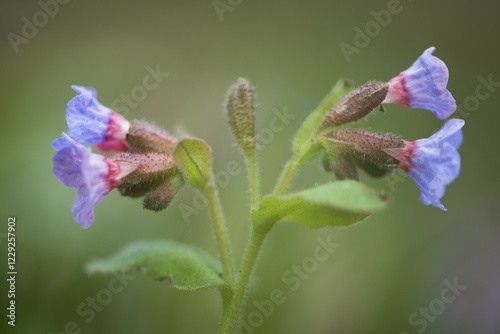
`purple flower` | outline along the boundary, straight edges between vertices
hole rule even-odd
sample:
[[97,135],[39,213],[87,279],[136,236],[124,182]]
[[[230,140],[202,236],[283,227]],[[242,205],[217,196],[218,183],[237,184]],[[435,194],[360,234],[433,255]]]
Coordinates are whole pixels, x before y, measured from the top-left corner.
[[[126,151],[128,147],[125,141],[125,137],[129,130],[130,124],[123,116],[100,104],[97,98],[97,94],[96,90],[90,87],[71,86],[78,94],[68,102],[66,110],[66,118],[69,130],[68,135],[80,144],[87,145],[97,145],[102,151],[110,151],[121,152]],[[57,150],[61,149],[69,143],[61,137],[52,143],[52,147]]]
[[414,108],[421,108],[433,111],[437,118],[442,119],[448,118],[456,109],[456,103],[450,92],[446,88],[449,76],[448,68],[442,60],[432,55],[436,47],[431,47],[426,50],[423,53],[412,66],[389,81],[389,91],[383,103],[392,103],[407,106]]
[[428,138],[417,140],[413,142],[405,142],[405,147],[396,149],[386,149],[384,151],[402,162],[400,166],[412,178],[421,190],[421,201],[425,204],[434,206],[446,211],[440,200],[444,196],[446,186],[456,179],[460,171],[460,156],[457,150],[461,144],[463,139],[463,135],[461,129],[465,122],[460,119],[451,119],[446,122],[438,132]]
[[80,224],[83,228],[87,228],[92,225],[94,218],[94,208],[109,192],[120,184],[123,177],[124,177],[134,170],[133,166],[120,164],[116,161],[97,154],[92,153],[88,148],[78,143],[65,133],[57,141],[60,148],[55,155],[53,161],[53,173],[65,186],[70,187],[77,188],[77,193],[72,206],[72,211],[75,221]]

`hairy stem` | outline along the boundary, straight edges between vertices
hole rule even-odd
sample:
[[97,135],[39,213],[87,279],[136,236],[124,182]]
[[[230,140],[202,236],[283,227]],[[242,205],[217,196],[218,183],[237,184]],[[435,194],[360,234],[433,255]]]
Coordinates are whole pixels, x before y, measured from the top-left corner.
[[286,164],[283,170],[273,191],[273,195],[279,195],[283,193],[287,188],[295,176],[298,170],[304,162],[307,152],[302,153],[294,154]]
[[249,182],[251,187],[252,205],[252,209],[257,208],[260,199],[259,184],[258,174],[258,170],[256,162],[255,154],[254,150],[246,155],[248,168],[249,178]]
[[234,286],[233,294],[231,302],[227,310],[223,316],[220,333],[223,334],[233,334],[238,332],[242,310],[242,308],[247,292],[247,287],[249,279],[255,264],[256,259],[261,248],[263,242],[272,225],[268,224],[253,228],[251,234],[250,239],[247,245],[240,268],[240,272]]
[[290,159],[286,164],[278,180],[272,193],[274,195],[279,195],[283,193],[287,188],[296,175],[297,171],[302,166],[305,161],[309,159],[320,150],[321,146],[316,142],[313,142],[308,145],[304,146],[301,150],[292,155]]
[[[252,224],[252,228],[251,235],[246,247],[240,267],[238,276],[233,289],[229,304],[224,303],[224,309],[220,333],[223,334],[236,334],[240,328],[240,322],[247,293],[247,289],[248,283],[263,242],[275,222],[269,221],[256,224]],[[280,194],[284,192],[289,184],[293,179],[298,170],[303,163],[310,152],[314,149],[314,145],[306,147],[304,150],[293,155],[286,165],[274,189],[273,194]],[[252,186],[252,207],[256,208],[259,200],[257,173],[254,158],[248,155],[249,172],[250,182]]]
[[203,189],[208,202],[210,214],[216,238],[219,254],[223,269],[223,277],[230,286],[233,286],[234,280],[234,272],[228,233],[217,190],[215,184],[212,182]]

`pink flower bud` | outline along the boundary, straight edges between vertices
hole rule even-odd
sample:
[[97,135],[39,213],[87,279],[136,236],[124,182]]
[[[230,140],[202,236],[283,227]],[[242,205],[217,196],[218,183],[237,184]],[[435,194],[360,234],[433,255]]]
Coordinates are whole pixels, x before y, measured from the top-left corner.
[[323,165],[326,171],[333,172],[337,178],[337,179],[342,180],[346,179],[359,180],[358,172],[352,158],[347,152],[343,152],[336,154],[325,154],[323,160]]
[[168,178],[157,186],[152,189],[145,197],[143,203],[144,209],[155,211],[155,212],[163,210],[168,207],[182,184],[182,178],[179,174],[175,174]]
[[332,127],[339,126],[351,122],[356,121],[366,116],[375,108],[379,106],[386,97],[389,87],[387,83],[376,81],[372,81],[367,83],[343,97],[326,116],[320,128],[320,132]]
[[139,152],[173,152],[178,142],[178,139],[168,133],[168,132],[157,126],[142,120],[134,120],[126,137],[127,143]]

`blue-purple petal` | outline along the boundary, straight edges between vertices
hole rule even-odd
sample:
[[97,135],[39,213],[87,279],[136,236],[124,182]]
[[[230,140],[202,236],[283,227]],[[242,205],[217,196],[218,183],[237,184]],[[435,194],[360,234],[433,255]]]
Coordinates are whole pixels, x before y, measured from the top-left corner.
[[81,227],[86,229],[91,226],[94,220],[95,216],[94,209],[100,202],[108,192],[105,187],[99,187],[94,189],[86,186],[81,186],[78,190],[73,203],[72,207],[72,211],[74,219]]
[[422,145],[429,145],[432,143],[436,144],[442,141],[446,141],[453,145],[456,149],[459,147],[463,139],[461,131],[458,131],[465,125],[465,121],[461,119],[450,119],[442,125],[441,129],[430,137],[426,139],[417,140],[416,143],[422,143]]
[[98,201],[94,203],[90,201],[89,193],[89,189],[85,187],[80,187],[78,190],[73,203],[72,208],[72,213],[75,221],[80,224],[82,228],[87,228],[91,226],[93,222],[95,217],[94,208],[98,203]]
[[78,144],[65,134],[53,142],[58,142],[58,150],[53,159],[53,173],[66,187],[77,187],[83,182],[81,170],[81,164],[87,154],[90,153],[84,146]]
[[68,102],[66,110],[66,118],[69,129],[68,134],[80,144],[97,144],[105,141],[112,110],[100,104],[98,100],[96,91],[92,88],[76,86],[71,87],[79,94]]
[[105,157],[93,153],[86,147],[78,143],[66,134],[63,134],[63,137],[58,139],[56,147],[61,148],[56,153],[53,160],[53,171],[55,175],[64,185],[78,189],[72,208],[72,212],[75,220],[78,223],[84,228],[88,228],[92,223],[94,219],[94,208],[110,190],[110,186],[108,180],[109,169]]
[[73,85],[71,85],[71,88],[76,92],[79,94],[87,94],[91,95],[94,99],[97,99],[98,95],[96,89],[92,87],[88,87]]
[[432,181],[435,176],[432,170],[426,169],[419,169],[415,168],[410,170],[408,174],[414,181],[421,191],[420,197],[422,202],[427,205],[431,204],[436,207],[440,208],[441,210],[446,211],[446,209],[440,201],[440,199],[444,194],[444,186],[440,186],[439,184],[435,184],[431,186]]
[[448,69],[444,62],[431,54],[436,50],[432,47],[424,51],[423,53],[411,67],[400,74],[404,79],[405,87],[408,94],[408,104],[410,107],[427,109],[433,111],[439,119],[447,119],[456,109],[456,104],[455,100],[451,94],[446,88],[449,77]]
[[51,144],[52,148],[57,151],[58,151],[66,147],[67,147],[67,141],[63,138],[62,137],[54,140]]
[[410,107],[415,108],[420,108],[429,110],[433,111],[437,118],[443,120],[449,117],[455,112],[456,108],[456,102],[451,93],[447,90],[443,93],[439,95],[430,94],[428,91],[425,91],[425,86],[424,89],[419,91],[413,90],[408,99],[408,103]]
[[426,139],[422,139],[415,141],[415,147],[411,161],[411,165],[408,174],[422,191],[421,195],[421,199],[424,204],[431,204],[443,210],[446,210],[440,201],[445,192],[445,187],[456,179],[460,172],[460,156],[457,150],[462,142],[463,137],[461,129],[464,124],[464,120],[453,119],[446,122],[443,126],[437,133]]

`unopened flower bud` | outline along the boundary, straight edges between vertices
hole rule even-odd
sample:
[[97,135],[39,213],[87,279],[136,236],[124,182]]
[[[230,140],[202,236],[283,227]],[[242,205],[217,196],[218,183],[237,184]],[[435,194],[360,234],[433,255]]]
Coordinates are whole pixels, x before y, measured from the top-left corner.
[[334,173],[338,180],[342,180],[346,179],[359,180],[358,172],[354,163],[350,156],[345,152],[337,154],[325,154],[323,160],[323,165],[326,170]]
[[123,184],[122,186],[118,187],[118,190],[122,196],[136,198],[145,196],[150,190],[151,192],[151,188],[157,185],[157,184],[162,181],[149,183],[127,184]]
[[135,154],[123,153],[114,157],[114,161],[118,161],[124,164],[132,164],[137,167],[134,171],[125,177],[118,188],[121,194],[126,196],[137,197],[142,196],[163,181],[168,177],[173,174],[179,173],[177,166],[171,154],[157,153]]
[[177,144],[178,140],[173,136],[168,133],[168,132],[157,126],[142,120],[134,120],[132,123],[128,133],[127,132],[126,140],[128,144],[138,151],[143,152],[172,152]]
[[397,164],[397,160],[389,155],[383,150],[394,148],[400,148],[405,146],[405,142],[401,139],[391,134],[385,134],[375,133],[363,130],[340,129],[331,133],[328,137],[334,139],[337,144],[353,153],[359,154],[364,157],[365,160],[369,160],[378,165],[381,164]]
[[157,212],[166,209],[170,204],[182,184],[182,178],[179,174],[175,174],[168,178],[148,193],[144,199],[143,204],[144,209],[151,210]]
[[393,172],[397,165],[390,163],[380,164],[382,163],[375,163],[371,160],[367,158],[364,154],[354,153],[349,155],[354,164],[361,168],[369,175],[375,178],[381,178],[386,176]]
[[378,81],[372,81],[367,83],[343,97],[330,111],[326,116],[319,130],[322,132],[329,128],[342,125],[351,122],[356,121],[368,115],[372,110],[380,105],[388,93],[389,84]]
[[[376,177],[381,177],[386,175],[399,165],[399,160],[389,154],[388,150],[395,149],[399,149],[405,146],[405,142],[401,139],[393,135],[374,133],[362,130],[341,129],[330,133],[320,139],[320,141],[330,155],[333,154],[332,159],[344,159],[366,171],[370,175]],[[347,169],[347,162],[342,161],[336,163],[342,167],[336,167],[340,170]],[[344,170],[343,174],[347,174]],[[343,172],[339,172],[341,176]]]
[[255,119],[255,98],[254,89],[248,81],[240,77],[237,82],[229,89],[226,101],[226,109],[229,125],[236,139],[238,146],[245,152],[253,152],[256,142]]

